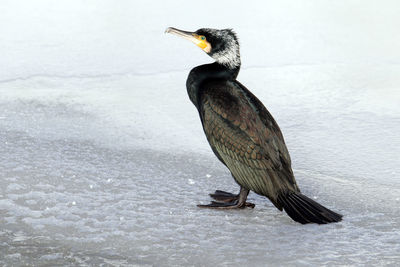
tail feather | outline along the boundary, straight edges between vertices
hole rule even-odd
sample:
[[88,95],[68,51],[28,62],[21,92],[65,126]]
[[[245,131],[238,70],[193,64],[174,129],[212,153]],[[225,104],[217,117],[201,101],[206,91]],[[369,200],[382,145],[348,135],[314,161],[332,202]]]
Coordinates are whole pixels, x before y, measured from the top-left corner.
[[310,223],[325,224],[327,223],[338,222],[342,220],[342,215],[332,211],[309,198],[299,192],[291,192],[287,193],[281,193],[278,197],[278,202],[284,209],[289,216],[294,220],[298,222],[303,224]]

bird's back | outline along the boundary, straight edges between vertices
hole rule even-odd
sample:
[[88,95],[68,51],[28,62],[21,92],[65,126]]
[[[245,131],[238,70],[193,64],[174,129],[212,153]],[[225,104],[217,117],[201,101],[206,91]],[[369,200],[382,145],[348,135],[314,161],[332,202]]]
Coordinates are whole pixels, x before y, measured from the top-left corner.
[[215,154],[230,170],[236,181],[241,185],[261,195],[267,196],[274,204],[280,208],[276,201],[279,192],[286,192],[299,191],[292,172],[290,158],[281,132],[276,122],[261,102],[239,82],[215,79],[204,83],[199,92],[199,110],[204,130],[208,140]]

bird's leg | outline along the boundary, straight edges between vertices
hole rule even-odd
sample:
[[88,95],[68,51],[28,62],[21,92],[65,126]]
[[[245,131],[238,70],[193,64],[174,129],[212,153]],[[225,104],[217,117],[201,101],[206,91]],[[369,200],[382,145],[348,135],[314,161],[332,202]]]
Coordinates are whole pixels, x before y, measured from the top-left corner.
[[226,192],[218,190],[213,194],[210,194],[211,197],[222,202],[218,202],[214,201],[207,205],[199,205],[197,206],[203,208],[224,209],[232,209],[249,207],[254,208],[255,204],[247,202],[246,201],[247,197],[249,193],[249,190],[244,188],[245,187],[241,187],[238,195],[236,195]]

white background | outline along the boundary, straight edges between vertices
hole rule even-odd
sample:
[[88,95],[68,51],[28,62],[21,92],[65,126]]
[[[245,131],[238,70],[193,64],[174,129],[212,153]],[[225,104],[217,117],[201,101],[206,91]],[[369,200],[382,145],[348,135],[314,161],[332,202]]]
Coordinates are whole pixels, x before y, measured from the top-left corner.
[[[0,260],[1,264],[64,265],[221,265],[269,265],[329,266],[369,264],[397,266],[400,262],[400,34],[400,3],[392,1],[164,1],[0,1]],[[302,192],[345,216],[343,222],[324,226],[298,224],[274,208],[267,199],[253,194],[248,197],[257,205],[254,210],[228,211],[200,210],[195,204],[209,202],[208,194],[217,189],[235,192],[239,189],[223,165],[213,155],[203,134],[197,112],[187,97],[185,83],[188,72],[196,65],[211,62],[211,58],[188,41],[163,33],[167,26],[193,31],[202,27],[233,28],[241,40],[242,69],[237,79],[259,97],[280,125],[292,158],[295,175]]]

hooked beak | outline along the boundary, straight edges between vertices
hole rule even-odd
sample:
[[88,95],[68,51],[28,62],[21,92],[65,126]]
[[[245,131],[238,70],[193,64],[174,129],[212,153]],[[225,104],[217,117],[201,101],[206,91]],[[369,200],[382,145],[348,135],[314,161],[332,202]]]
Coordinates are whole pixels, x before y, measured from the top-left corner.
[[172,27],[168,27],[165,31],[165,33],[170,33],[174,35],[176,35],[191,41],[194,37],[195,32],[190,32],[177,29]]
[[165,33],[170,33],[174,35],[176,35],[190,41],[195,44],[208,54],[211,50],[211,44],[205,40],[201,40],[201,39],[198,34],[197,34],[194,32],[190,32],[177,29],[172,27],[168,27],[165,31]]

